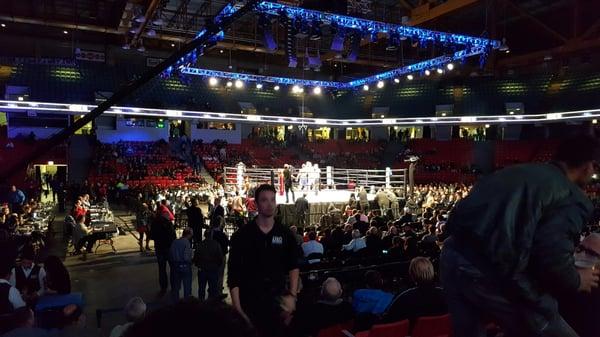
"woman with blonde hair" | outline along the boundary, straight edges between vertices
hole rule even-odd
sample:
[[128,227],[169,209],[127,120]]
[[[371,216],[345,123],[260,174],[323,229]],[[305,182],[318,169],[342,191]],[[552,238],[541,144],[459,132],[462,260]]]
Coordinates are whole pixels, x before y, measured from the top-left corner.
[[416,257],[411,260],[409,267],[409,277],[416,286],[401,293],[392,303],[384,317],[384,322],[395,322],[406,319],[410,320],[412,326],[418,317],[443,315],[448,312],[447,305],[441,288],[436,286],[435,281],[435,273],[433,265],[427,257]]

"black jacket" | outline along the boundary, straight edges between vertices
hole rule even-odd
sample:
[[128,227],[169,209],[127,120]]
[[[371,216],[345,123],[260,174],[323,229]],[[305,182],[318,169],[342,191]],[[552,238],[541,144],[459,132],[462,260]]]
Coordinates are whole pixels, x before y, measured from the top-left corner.
[[169,251],[171,244],[176,238],[176,234],[172,223],[168,220],[161,216],[155,216],[152,222],[151,231],[151,236],[155,243],[155,249],[158,251]]
[[573,253],[580,234],[592,211],[592,204],[580,188],[568,180],[565,174],[559,167],[552,164],[528,164],[514,166],[497,172],[483,179],[476,185],[468,196],[457,204],[449,217],[446,228],[458,243],[452,248],[458,251],[513,298],[529,305],[545,316],[555,315],[556,305],[553,295],[565,292],[575,293],[581,283],[574,262]]

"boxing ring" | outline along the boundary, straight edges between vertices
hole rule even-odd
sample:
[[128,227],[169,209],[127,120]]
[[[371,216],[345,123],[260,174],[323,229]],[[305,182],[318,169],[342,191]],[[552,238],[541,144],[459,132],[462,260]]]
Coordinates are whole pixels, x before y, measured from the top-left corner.
[[[326,214],[331,203],[342,213],[353,192],[357,199],[357,194],[363,187],[367,193],[367,197],[372,207],[375,194],[382,188],[395,191],[399,198],[405,198],[408,192],[408,171],[404,169],[356,169],[327,166],[323,168],[310,171],[304,171],[294,167],[290,167],[295,198],[300,198],[304,193],[309,203],[309,223],[317,223],[322,215]],[[284,188],[283,168],[266,168],[248,167],[239,163],[237,167],[224,167],[224,187],[226,191],[241,191],[242,195],[256,186],[263,184],[273,184],[278,192],[276,198],[280,214],[286,224],[296,224],[295,208],[291,192],[287,201]]]

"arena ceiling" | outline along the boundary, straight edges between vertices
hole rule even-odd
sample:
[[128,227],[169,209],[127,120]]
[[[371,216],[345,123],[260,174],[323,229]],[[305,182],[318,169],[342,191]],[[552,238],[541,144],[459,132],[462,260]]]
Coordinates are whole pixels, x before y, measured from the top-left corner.
[[[428,0],[372,0],[368,13],[363,16],[369,19],[411,25],[431,29],[499,39],[505,38],[511,54],[499,54],[490,62],[502,66],[526,64],[532,60],[567,53],[585,54],[600,48],[598,11],[600,7],[595,0]],[[226,4],[226,0],[4,0],[0,10],[0,22],[6,23],[0,34],[24,35],[126,45],[136,48],[142,43],[146,49],[171,50],[190,38],[216,13]],[[323,62],[322,71],[372,71],[429,57],[435,51],[425,50],[406,41],[395,51],[388,51],[385,37],[373,44],[363,39],[358,60],[339,68],[335,64],[345,61],[329,50],[329,37],[325,36],[321,41],[301,41],[297,47],[300,58],[305,52],[315,54],[317,50]],[[228,31],[225,38],[207,54],[225,58],[235,57],[252,58],[258,63],[287,63],[284,54],[285,32],[276,22],[272,29],[280,49],[273,53],[267,53],[263,47],[261,31],[258,27],[257,16],[245,16]],[[346,12],[346,1],[292,0],[283,2],[316,10]],[[141,23],[136,19],[142,16],[148,19]]]

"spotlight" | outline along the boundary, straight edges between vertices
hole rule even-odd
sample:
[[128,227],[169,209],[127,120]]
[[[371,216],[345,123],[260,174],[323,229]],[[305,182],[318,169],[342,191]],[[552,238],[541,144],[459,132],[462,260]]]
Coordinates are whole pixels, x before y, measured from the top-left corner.
[[227,87],[232,87],[233,85],[234,84],[230,81],[229,80],[226,84]]
[[171,43],[171,47],[175,47],[175,43]]
[[298,85],[294,85],[292,88],[292,93],[299,93],[300,91],[300,87]]
[[304,88],[302,87],[299,88],[299,93],[303,93],[304,92]]
[[235,86],[238,90],[239,89],[243,88],[244,84],[241,80],[236,80],[235,82]]
[[158,19],[155,19],[152,23],[157,26],[161,26],[164,25],[164,21],[160,18],[156,18]]
[[322,36],[321,27],[321,22],[318,21],[314,21],[311,26],[310,33],[310,40],[315,41],[316,41],[320,40]]
[[69,31],[65,30],[64,29],[63,34],[68,34],[68,32]]
[[134,19],[136,22],[141,23],[145,22],[146,19],[145,18],[143,15],[140,15],[138,16]]
[[507,53],[509,52],[509,48],[507,44],[506,43],[506,38],[502,38],[502,42],[498,50],[502,52],[506,52]]
[[281,86],[278,85],[274,86],[274,90],[277,91],[281,90],[280,89],[280,87]]
[[377,85],[377,89],[378,88],[380,89],[384,87],[385,83],[382,81],[378,81]]
[[25,99],[21,96],[19,96],[18,99],[18,101],[22,101]]
[[260,89],[259,90],[263,88],[263,85],[261,83],[257,83],[256,85],[256,89]]
[[430,76],[431,73],[430,70],[425,70],[425,72],[424,72],[426,76]]
[[452,63],[448,63],[446,67],[449,71],[452,71],[454,68],[454,64]]
[[155,37],[156,35],[156,31],[153,29],[151,29],[147,31],[146,35],[149,37]]
[[1,24],[0,25],[2,28],[6,28],[6,24],[3,23]]
[[214,77],[210,77],[209,80],[209,85],[212,86],[216,86],[218,83],[218,79]]
[[315,95],[319,95],[323,92],[322,91],[321,87],[317,86],[318,87],[313,88],[313,92]]
[[123,48],[121,49],[128,50],[131,48],[129,44],[125,44],[121,47]]
[[490,128],[490,124],[485,124],[485,128],[488,129],[486,128]]
[[413,80],[414,78],[415,77],[411,74],[407,75],[407,77],[408,80]]
[[397,84],[401,82],[400,81],[398,78],[394,78],[394,82]]
[[443,70],[440,68],[439,68],[436,70],[438,74],[443,74]]
[[369,89],[369,85],[365,84],[364,86],[363,84],[363,89],[364,91],[368,91]]
[[224,53],[224,50],[220,49],[222,50],[218,51],[222,54]]

